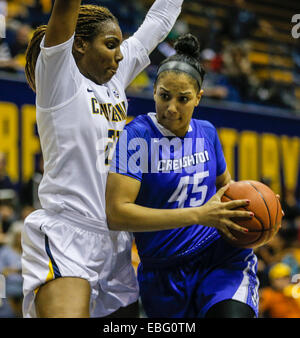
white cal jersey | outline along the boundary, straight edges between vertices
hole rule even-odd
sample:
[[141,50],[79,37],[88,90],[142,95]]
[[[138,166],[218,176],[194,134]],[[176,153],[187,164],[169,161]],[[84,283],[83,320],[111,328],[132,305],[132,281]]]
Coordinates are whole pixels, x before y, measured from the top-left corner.
[[83,76],[79,71],[72,54],[74,36],[61,45],[48,48],[43,47],[44,39],[41,44],[41,52],[36,63],[36,82],[37,92],[36,103],[38,128],[44,160],[44,175],[39,188],[39,197],[43,208],[49,210],[57,212],[67,210],[105,222],[105,189],[110,158],[119,134],[125,126],[128,105],[124,90],[137,75],[141,71],[149,64],[149,58],[146,50],[137,38],[132,37],[124,41],[121,46],[121,50],[124,57],[120,63],[117,73],[109,82],[103,85],[98,85]]

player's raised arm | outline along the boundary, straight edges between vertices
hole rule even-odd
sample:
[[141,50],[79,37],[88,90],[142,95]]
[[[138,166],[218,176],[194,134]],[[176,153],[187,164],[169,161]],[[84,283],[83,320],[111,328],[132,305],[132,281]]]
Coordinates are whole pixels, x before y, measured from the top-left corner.
[[149,54],[155,49],[157,45],[165,39],[173,27],[181,11],[183,0],[156,0],[148,12],[145,19],[143,23],[134,35],[144,46]]
[[81,3],[81,0],[55,0],[54,6],[52,12],[48,25],[45,36],[45,47],[50,47],[61,44],[69,39],[73,35],[75,30]]
[[175,23],[181,11],[183,0],[156,0],[148,12],[142,24],[131,38],[124,40],[122,47],[122,53],[124,57],[123,61],[120,63],[117,75],[119,79],[124,86],[126,88],[142,70],[148,66],[150,62],[149,57],[150,53],[154,50],[159,43],[165,39]]

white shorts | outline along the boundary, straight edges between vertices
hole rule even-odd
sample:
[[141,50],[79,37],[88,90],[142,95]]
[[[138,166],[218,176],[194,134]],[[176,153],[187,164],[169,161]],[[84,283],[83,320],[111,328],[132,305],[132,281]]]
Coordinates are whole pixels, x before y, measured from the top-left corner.
[[131,263],[132,234],[127,232],[109,231],[106,224],[85,217],[68,211],[56,213],[40,209],[26,217],[22,237],[22,272],[24,280],[23,287],[24,298],[23,305],[23,316],[29,318],[36,317],[34,301],[35,297],[35,290],[44,283],[59,277],[79,277],[89,281],[91,288],[91,296],[90,309],[92,317],[103,317],[115,311],[119,308],[129,305],[137,300],[139,291],[135,273]]

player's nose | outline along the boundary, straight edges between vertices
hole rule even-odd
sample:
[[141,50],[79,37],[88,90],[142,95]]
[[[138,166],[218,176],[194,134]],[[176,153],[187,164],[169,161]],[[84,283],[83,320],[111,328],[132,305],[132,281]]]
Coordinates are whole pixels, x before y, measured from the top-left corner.
[[168,115],[173,116],[177,115],[178,112],[177,109],[175,100],[171,100],[168,105],[167,110]]
[[118,48],[115,55],[115,61],[118,63],[124,59],[122,58],[124,58],[120,48]]

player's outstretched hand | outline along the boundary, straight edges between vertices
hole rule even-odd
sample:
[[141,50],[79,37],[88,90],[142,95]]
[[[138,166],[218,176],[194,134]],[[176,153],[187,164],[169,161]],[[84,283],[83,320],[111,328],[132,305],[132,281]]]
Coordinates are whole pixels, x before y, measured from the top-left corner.
[[222,202],[221,199],[226,190],[228,189],[229,185],[226,185],[218,190],[217,192],[206,204],[199,208],[201,211],[201,217],[199,224],[216,228],[220,231],[231,240],[235,240],[235,237],[231,233],[228,228],[230,228],[240,232],[248,232],[248,229],[244,228],[237,224],[232,221],[232,218],[251,218],[255,215],[252,212],[239,210],[233,210],[238,208],[247,206],[251,202],[248,200],[235,200],[227,202]]

